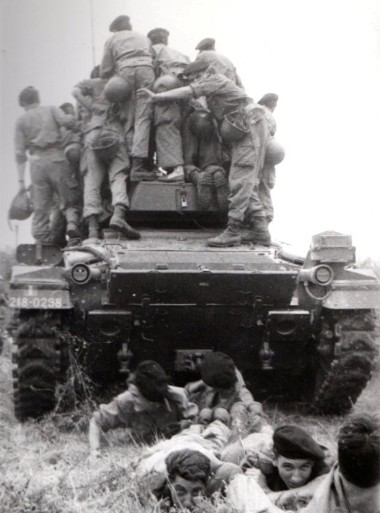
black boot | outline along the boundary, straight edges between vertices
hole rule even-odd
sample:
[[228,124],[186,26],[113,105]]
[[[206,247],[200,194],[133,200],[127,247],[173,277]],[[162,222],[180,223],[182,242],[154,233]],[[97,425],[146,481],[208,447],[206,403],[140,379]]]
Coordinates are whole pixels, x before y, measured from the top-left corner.
[[67,224],[66,229],[66,233],[70,240],[75,239],[81,239],[79,228],[80,214],[79,209],[68,207],[65,212],[65,216]]
[[110,221],[110,228],[120,232],[124,235],[129,239],[133,239],[136,240],[141,238],[141,234],[136,230],[129,225],[126,220],[127,207],[119,204],[114,207],[114,212]]
[[241,223],[237,221],[229,220],[227,227],[221,234],[216,237],[207,240],[207,245],[213,247],[227,247],[239,245],[241,244],[241,235],[240,233]]
[[133,182],[148,181],[152,181],[156,180],[156,175],[154,171],[148,171],[144,166],[144,159],[137,157],[133,157],[132,162],[132,167],[130,173],[130,181]]
[[268,229],[268,222],[266,217],[254,217],[252,213],[248,221],[248,231],[242,234],[242,243],[251,243],[259,245],[267,246],[271,246],[271,238],[270,233]]

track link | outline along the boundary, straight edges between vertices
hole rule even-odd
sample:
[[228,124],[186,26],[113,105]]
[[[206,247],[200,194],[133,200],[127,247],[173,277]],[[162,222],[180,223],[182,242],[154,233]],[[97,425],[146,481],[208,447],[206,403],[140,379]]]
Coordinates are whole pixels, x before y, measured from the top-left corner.
[[30,417],[37,418],[52,410],[56,403],[55,391],[61,368],[61,342],[55,331],[60,319],[49,312],[34,313],[21,318],[19,327],[16,333],[13,355],[13,361],[14,365],[13,374],[14,402],[15,415],[18,420],[23,421]]
[[318,375],[314,401],[312,407],[315,412],[329,414],[345,414],[350,410],[367,384],[374,369],[379,351],[376,336],[375,315],[371,312],[367,311],[362,313],[354,313],[348,316],[347,312],[338,314],[328,320],[329,328],[329,341],[322,341],[326,345],[330,344],[332,354],[322,359]]

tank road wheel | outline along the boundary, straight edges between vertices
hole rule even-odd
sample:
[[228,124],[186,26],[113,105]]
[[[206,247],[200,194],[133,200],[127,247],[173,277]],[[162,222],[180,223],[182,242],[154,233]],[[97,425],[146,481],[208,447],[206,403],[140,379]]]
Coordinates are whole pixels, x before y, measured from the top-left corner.
[[42,313],[33,313],[27,317],[23,316],[15,337],[15,343],[13,355],[14,366],[13,375],[14,401],[15,415],[18,420],[22,421],[30,417],[37,418],[50,411],[55,407],[56,401],[55,393],[56,385],[61,369],[61,341],[55,332],[60,319],[48,312]]
[[324,317],[319,348],[321,358],[316,374],[314,399],[312,407],[315,412],[330,414],[344,414],[350,410],[367,384],[372,374],[378,354],[378,345],[376,340],[375,321],[375,314],[369,310],[362,313],[336,312],[332,317]]

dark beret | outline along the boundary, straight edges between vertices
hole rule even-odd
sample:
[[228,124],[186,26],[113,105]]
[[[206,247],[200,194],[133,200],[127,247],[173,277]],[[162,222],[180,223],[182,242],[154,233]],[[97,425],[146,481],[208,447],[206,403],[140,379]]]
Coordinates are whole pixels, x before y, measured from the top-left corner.
[[161,37],[168,37],[170,33],[169,32],[168,30],[163,28],[158,27],[149,31],[147,35],[148,38]]
[[257,102],[262,105],[266,105],[269,102],[278,101],[278,95],[274,93],[267,93]]
[[37,89],[32,86],[28,86],[21,91],[19,95],[19,104],[21,105],[28,104],[26,105],[31,104],[39,101],[39,93]]
[[202,39],[198,44],[195,49],[198,50],[213,50],[215,47],[215,39],[211,38],[204,38],[206,39]]
[[232,359],[224,353],[220,352],[215,352],[211,353],[207,353],[202,361],[200,371],[202,380],[208,385],[215,388],[228,389],[232,387],[237,381],[235,365]]
[[183,449],[171,453],[166,457],[165,461],[168,473],[168,477],[172,482],[177,475],[185,479],[193,481],[200,480],[206,483],[209,477],[211,469],[210,461],[208,457],[199,451],[188,449]]
[[136,386],[144,397],[151,401],[160,402],[168,395],[168,377],[164,370],[157,362],[148,360],[140,363],[136,369],[133,381]]
[[206,62],[199,61],[195,61],[190,64],[183,70],[182,75],[183,76],[201,72],[205,70],[209,67],[210,63]]
[[122,29],[126,26],[130,26],[130,20],[129,16],[125,15],[118,15],[112,22],[109,27],[110,32],[123,30]]
[[284,457],[292,459],[307,459],[320,460],[324,458],[325,454],[321,446],[303,429],[295,425],[283,425],[276,429],[273,435],[273,445],[275,453]]

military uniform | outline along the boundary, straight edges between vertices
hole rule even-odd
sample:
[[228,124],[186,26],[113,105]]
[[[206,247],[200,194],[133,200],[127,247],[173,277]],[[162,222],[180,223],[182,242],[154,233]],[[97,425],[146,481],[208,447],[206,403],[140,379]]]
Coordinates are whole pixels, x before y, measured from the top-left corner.
[[231,166],[229,177],[230,194],[229,199],[229,220],[233,222],[242,223],[247,215],[265,218],[265,211],[258,194],[259,174],[263,165],[266,144],[268,139],[268,130],[263,107],[254,104],[244,91],[222,74],[212,74],[203,76],[200,81],[190,84],[196,99],[202,96],[206,97],[208,108],[220,124],[226,115],[237,110],[241,116],[247,118],[249,131],[242,139],[231,146]]
[[54,193],[58,194],[61,208],[65,215],[67,222],[78,223],[80,215],[81,194],[78,182],[66,159],[63,150],[60,128],[71,123],[72,119],[64,114],[58,107],[33,104],[28,109],[17,121],[15,133],[16,162],[23,165],[27,160],[27,152],[29,152],[29,157],[32,188],[32,198],[34,213],[32,223],[32,234],[37,241],[46,243],[50,242],[51,233],[49,216],[52,204]]
[[[276,180],[276,170],[274,165],[265,162],[261,173],[259,188],[259,196],[265,210],[267,220],[271,222],[274,216],[274,211],[271,190],[274,188]],[[275,119],[271,110],[264,106],[263,106],[268,127],[269,134],[269,138],[274,137],[277,127]]]
[[[112,206],[121,205],[127,208],[129,204],[126,182],[129,165],[129,159],[124,144],[121,125],[116,119],[112,119],[110,111],[111,106],[104,94],[105,79],[96,78],[82,81],[75,86],[89,99],[88,110],[91,114],[90,118],[84,123],[82,128],[84,135],[84,150],[81,161],[81,171],[83,175],[84,189],[84,217],[97,216],[103,213],[101,189],[105,178],[108,177],[112,198]],[[92,147],[96,142],[103,127],[111,127],[120,135],[120,144],[117,152],[109,164],[105,164],[96,154]]]
[[234,64],[226,57],[219,53],[214,50],[205,50],[200,52],[196,58],[196,61],[209,63],[212,67],[214,73],[221,74],[225,76],[234,82],[239,87],[243,88],[243,86],[240,78],[236,71]]
[[152,110],[150,102],[143,98],[136,97],[136,91],[141,88],[151,89],[155,79],[150,41],[146,36],[131,30],[122,30],[113,34],[106,43],[100,69],[101,77],[108,78],[115,74],[119,75],[130,85],[131,93],[124,105],[123,111],[125,118],[125,137],[129,154],[138,158],[147,158],[149,153],[149,140],[152,117]]
[[[166,436],[171,433],[170,430],[171,425],[175,424],[185,419],[193,420],[198,411],[197,407],[188,400],[183,390],[179,387],[169,386],[167,396],[162,402],[156,403],[150,403],[149,407],[143,408],[139,407],[136,400],[137,388],[134,384],[130,384],[127,391],[119,395],[107,405],[100,405],[99,410],[94,414],[93,418],[98,426],[105,432],[111,429],[122,427],[130,429],[133,437],[146,443],[154,441],[157,436]],[[131,392],[133,387],[133,395]]]

